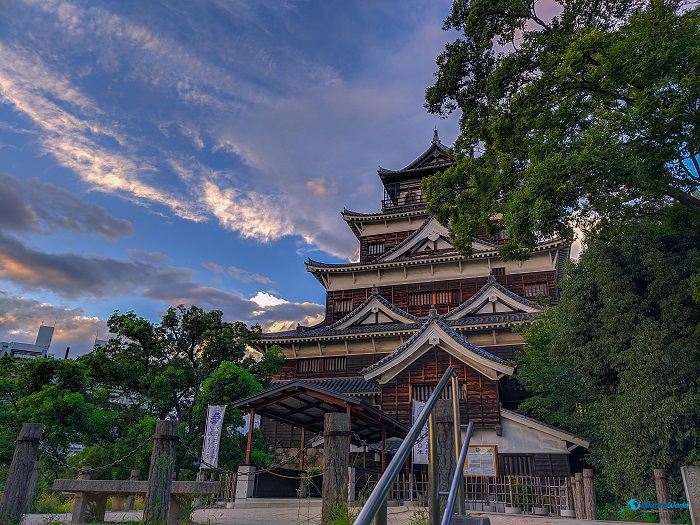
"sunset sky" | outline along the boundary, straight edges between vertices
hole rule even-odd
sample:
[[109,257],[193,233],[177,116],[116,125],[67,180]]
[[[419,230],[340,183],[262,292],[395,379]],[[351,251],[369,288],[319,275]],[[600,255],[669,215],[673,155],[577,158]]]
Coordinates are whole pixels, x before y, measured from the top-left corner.
[[356,257],[357,242],[339,215],[343,208],[366,212],[379,211],[382,194],[376,165],[398,170],[428,148],[435,125],[444,144],[451,145],[457,134],[457,119],[440,120],[422,108],[425,88],[432,83],[436,57],[452,35],[441,30],[450,1],[207,1],[89,1],[17,0],[0,5],[0,341],[33,342],[41,322],[57,325],[51,350],[60,356],[69,345],[74,356],[89,351],[97,334],[106,339],[106,320],[114,310],[130,310],[155,321],[168,306],[182,303],[223,310],[226,319],[260,323],[266,330],[319,321],[325,292],[303,266],[306,258],[339,263]]

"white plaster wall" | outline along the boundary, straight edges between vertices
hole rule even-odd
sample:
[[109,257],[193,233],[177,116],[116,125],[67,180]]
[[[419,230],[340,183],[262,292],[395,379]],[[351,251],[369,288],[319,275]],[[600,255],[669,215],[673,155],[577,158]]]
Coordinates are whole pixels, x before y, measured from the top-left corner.
[[497,445],[499,453],[568,453],[566,442],[540,431],[526,427],[520,424],[501,417],[502,435],[497,437],[495,430],[487,429],[476,429],[469,444]]
[[332,291],[371,287],[373,285],[382,286],[406,284],[421,282],[431,282],[488,276],[492,267],[505,267],[508,274],[548,271],[555,269],[548,252],[541,252],[532,255],[529,260],[522,262],[503,262],[497,257],[462,260],[461,271],[457,261],[442,263],[426,264],[406,267],[404,276],[404,267],[364,270],[357,270],[353,272],[331,274],[329,278],[330,283],[327,289]]

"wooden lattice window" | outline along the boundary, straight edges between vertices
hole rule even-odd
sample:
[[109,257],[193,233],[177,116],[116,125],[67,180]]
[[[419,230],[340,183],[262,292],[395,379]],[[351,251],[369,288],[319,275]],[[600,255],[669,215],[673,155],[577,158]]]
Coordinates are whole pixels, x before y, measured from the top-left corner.
[[528,283],[524,284],[524,297],[535,297],[539,295],[544,296],[549,296],[549,288],[547,282],[540,282],[536,283]]
[[298,361],[298,372],[318,372],[320,367],[320,358],[312,358],[310,359],[305,359]]
[[381,254],[385,252],[385,243],[383,242],[379,242],[377,243],[369,243],[368,246],[368,255],[377,255]]
[[419,292],[415,293],[410,293],[408,296],[408,302],[409,306],[429,306],[433,304],[431,292]]
[[346,357],[327,357],[323,363],[325,371],[346,371]]
[[[425,402],[433,392],[437,384],[431,384],[415,385],[412,386],[414,400]],[[452,399],[452,393],[451,386],[448,385],[443,391],[439,399]],[[463,383],[460,383],[460,400],[465,400],[467,393],[467,385]]]
[[505,267],[498,267],[496,268],[492,268],[491,273],[495,276],[500,276],[505,275]]
[[456,304],[459,300],[459,290],[441,290],[443,291],[429,292],[420,292],[410,293],[408,296],[408,302],[409,306],[428,306],[435,305]]
[[333,310],[336,313],[341,313],[350,312],[352,309],[352,301],[351,297],[346,299],[334,299]]

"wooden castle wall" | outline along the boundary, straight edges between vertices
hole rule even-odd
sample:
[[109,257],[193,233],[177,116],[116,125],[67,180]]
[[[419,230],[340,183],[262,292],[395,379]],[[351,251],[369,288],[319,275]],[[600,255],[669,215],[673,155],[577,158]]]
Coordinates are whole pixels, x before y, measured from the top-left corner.
[[[368,262],[380,257],[384,253],[392,249],[409,237],[415,230],[410,230],[408,231],[404,231],[363,237],[360,242],[360,262]],[[384,250],[382,253],[368,254],[368,244],[374,244],[381,243],[384,242]]]
[[497,381],[492,380],[469,367],[445,351],[434,347],[405,369],[387,384],[381,386],[381,410],[409,427],[412,422],[412,400],[417,397],[419,387],[435,386],[449,366],[454,366],[457,371],[460,384],[460,416],[463,423],[474,422],[476,428],[493,428],[499,425],[499,393]]
[[[455,291],[447,295],[449,302],[445,304],[435,304],[438,314],[444,314],[455,308],[471,297],[482,287],[486,284],[487,276],[475,278],[425,283],[416,283],[403,285],[383,286],[378,287],[379,293],[385,298],[398,307],[416,316],[428,316],[431,304],[415,306],[409,304],[409,294],[420,292],[432,292]],[[526,285],[536,283],[546,283],[551,306],[558,303],[558,293],[555,271],[544,271],[522,274],[509,274],[496,276],[497,281],[511,291],[526,298]],[[341,319],[353,309],[361,305],[369,296],[372,288],[360,288],[350,290],[328,291],[326,298],[326,320],[331,323]],[[351,309],[340,312],[335,311],[335,300],[352,299]]]

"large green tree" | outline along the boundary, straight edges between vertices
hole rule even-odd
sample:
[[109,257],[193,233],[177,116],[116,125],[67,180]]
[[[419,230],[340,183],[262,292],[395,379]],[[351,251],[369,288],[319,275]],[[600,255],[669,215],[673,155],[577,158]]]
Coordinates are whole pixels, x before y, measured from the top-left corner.
[[[610,222],[622,222],[652,213],[663,213],[672,203],[682,203],[691,215],[700,216],[698,152],[700,147],[700,8],[681,0],[555,0],[557,14],[550,20],[536,0],[455,0],[443,27],[462,33],[437,58],[436,82],[426,90],[426,108],[444,117],[459,109],[461,134],[455,144],[458,165],[423,182],[430,210],[444,224],[450,224],[458,250],[467,255],[471,253],[471,238],[483,224],[493,232],[505,225],[509,238],[502,255],[514,258],[526,256],[522,248],[531,248],[540,238],[555,234],[570,237],[575,224],[588,233]],[[492,218],[501,216],[501,221],[494,225]]]
[[[221,311],[206,311],[195,306],[181,306],[167,309],[158,324],[131,312],[115,312],[107,322],[113,336],[106,344],[75,360],[40,359],[29,361],[16,361],[4,356],[0,366],[0,451],[16,436],[22,422],[39,422],[47,425],[46,441],[52,452],[66,462],[68,443],[84,444],[86,450],[68,460],[75,465],[100,466],[122,458],[153,433],[157,419],[176,418],[181,421],[181,438],[199,454],[201,450],[208,404],[227,405],[220,451],[220,466],[234,469],[244,458],[245,437],[235,429],[244,423],[240,411],[230,406],[236,399],[262,391],[285,359],[281,349],[275,346],[256,360],[247,352],[248,344],[261,336],[260,326],[248,327],[244,322],[224,322]],[[101,477],[126,478],[131,468],[138,467],[147,472],[150,450],[147,446],[132,459],[97,475]],[[179,467],[195,470],[194,459],[180,447]],[[265,462],[263,444],[257,435],[256,460]],[[7,465],[11,450],[0,454],[0,465]],[[58,464],[47,458],[55,475],[63,474]]]
[[590,240],[588,248],[563,281],[560,305],[550,309],[525,334],[527,345],[519,363],[519,379],[533,395],[519,408],[546,421],[568,428],[592,440],[588,460],[601,471],[602,484],[618,503],[626,497],[654,499],[653,484],[649,482],[654,468],[666,468],[673,477],[679,477],[678,467],[700,462],[700,329],[700,309],[691,297],[690,282],[700,262],[700,234],[698,230],[670,234],[656,229],[657,223],[648,220]]

